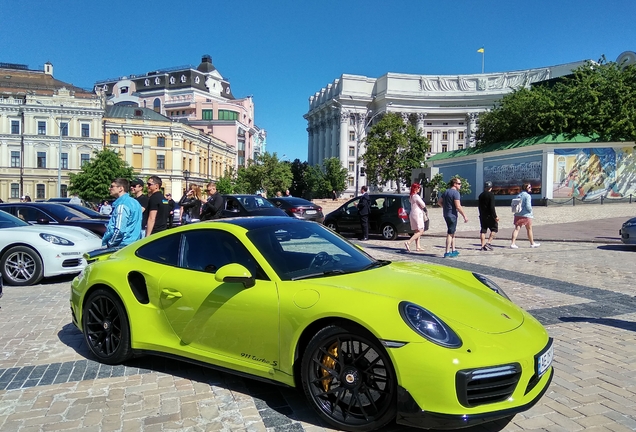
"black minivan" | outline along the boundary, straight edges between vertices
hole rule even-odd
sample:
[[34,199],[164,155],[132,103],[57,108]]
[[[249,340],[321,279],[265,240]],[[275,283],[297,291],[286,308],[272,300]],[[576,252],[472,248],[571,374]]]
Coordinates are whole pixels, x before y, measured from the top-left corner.
[[[386,194],[370,194],[371,210],[369,218],[369,233],[374,234],[381,234],[384,239],[389,240],[395,240],[401,234],[409,235],[414,232],[410,226],[409,215],[411,207],[408,194]],[[329,228],[337,232],[343,232],[362,233],[357,205],[360,198],[357,197],[350,200],[326,216],[323,224]]]

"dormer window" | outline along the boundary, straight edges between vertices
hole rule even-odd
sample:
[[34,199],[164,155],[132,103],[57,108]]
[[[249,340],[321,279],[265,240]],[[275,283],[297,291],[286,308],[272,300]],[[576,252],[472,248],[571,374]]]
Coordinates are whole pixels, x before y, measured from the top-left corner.
[[226,94],[230,94],[230,87],[227,87],[226,90]]
[[171,76],[170,79],[170,84],[175,84],[176,81],[174,76]]
[[200,83],[200,77],[196,76],[198,77],[195,77],[195,83],[198,84]]
[[161,78],[157,77],[155,79],[155,84],[158,85],[160,84],[160,79]]
[[187,76],[183,75],[180,77],[180,81],[183,83],[187,82],[186,81],[186,77]]
[[143,113],[142,110],[138,110],[140,109],[134,111],[135,118],[136,117],[142,117]]
[[128,93],[128,87],[121,87],[120,92],[122,94]]
[[145,79],[144,84],[145,86],[149,86],[150,85],[150,81],[149,79]]
[[102,87],[103,91],[108,91],[108,87],[109,86],[105,85]]

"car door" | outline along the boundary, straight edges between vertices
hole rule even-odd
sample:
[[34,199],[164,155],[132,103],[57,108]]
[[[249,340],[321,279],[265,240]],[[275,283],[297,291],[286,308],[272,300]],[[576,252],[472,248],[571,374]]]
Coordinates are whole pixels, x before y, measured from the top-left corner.
[[381,228],[383,220],[383,217],[386,212],[385,206],[386,202],[386,198],[382,196],[376,196],[372,195],[370,198],[370,202],[371,204],[370,209],[369,226],[371,232],[379,232]]
[[338,222],[339,229],[342,231],[351,232],[361,232],[359,213],[357,206],[360,200],[359,198],[356,198],[347,203],[343,207],[343,211]]
[[29,223],[34,225],[40,223],[44,223],[57,224],[57,221],[48,215],[43,211],[33,206],[27,205],[17,205],[15,211],[17,216],[21,219]]
[[[219,229],[200,229],[181,233],[179,266],[169,268],[160,279],[158,288],[162,310],[175,333],[184,345],[219,355],[234,363],[242,361],[251,363],[252,367],[269,369],[279,364],[278,328],[278,298],[276,284],[268,279],[249,252],[234,235]],[[229,263],[243,264],[256,278],[256,284],[248,289],[242,283],[217,282],[214,278],[218,269]]]

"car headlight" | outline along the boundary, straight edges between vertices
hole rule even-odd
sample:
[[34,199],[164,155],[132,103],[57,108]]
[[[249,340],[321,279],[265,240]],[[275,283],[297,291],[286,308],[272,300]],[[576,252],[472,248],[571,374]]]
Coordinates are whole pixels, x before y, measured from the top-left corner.
[[44,233],[40,233],[39,236],[44,240],[53,244],[65,246],[72,246],[75,244],[69,240],[66,239],[52,234]]
[[472,273],[474,277],[478,280],[483,284],[498,294],[510,301],[510,299],[504,291],[494,282],[488,278],[480,274],[476,273]]
[[449,348],[458,348],[463,344],[458,335],[444,322],[429,311],[415,304],[408,302],[401,302],[399,306],[399,312],[404,321],[416,332],[428,340],[436,344]]

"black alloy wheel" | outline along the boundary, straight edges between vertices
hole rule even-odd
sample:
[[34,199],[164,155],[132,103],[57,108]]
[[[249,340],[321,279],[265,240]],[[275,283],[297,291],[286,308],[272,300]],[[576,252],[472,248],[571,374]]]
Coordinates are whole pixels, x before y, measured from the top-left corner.
[[14,246],[6,251],[2,256],[0,262],[1,274],[3,274],[5,282],[9,285],[18,286],[27,286],[35,284],[43,278],[43,265],[42,260],[36,251],[26,246]]
[[91,293],[86,301],[82,318],[82,326],[86,342],[91,352],[97,357],[100,362],[108,364],[119,364],[132,357],[129,323],[126,312],[120,300],[112,291],[105,289],[98,289]]
[[337,326],[329,326],[319,331],[309,343],[302,360],[301,373],[304,392],[313,407],[324,420],[337,429],[359,432],[371,431],[382,427],[396,417],[396,377],[389,356],[377,340],[358,331],[351,332]]

